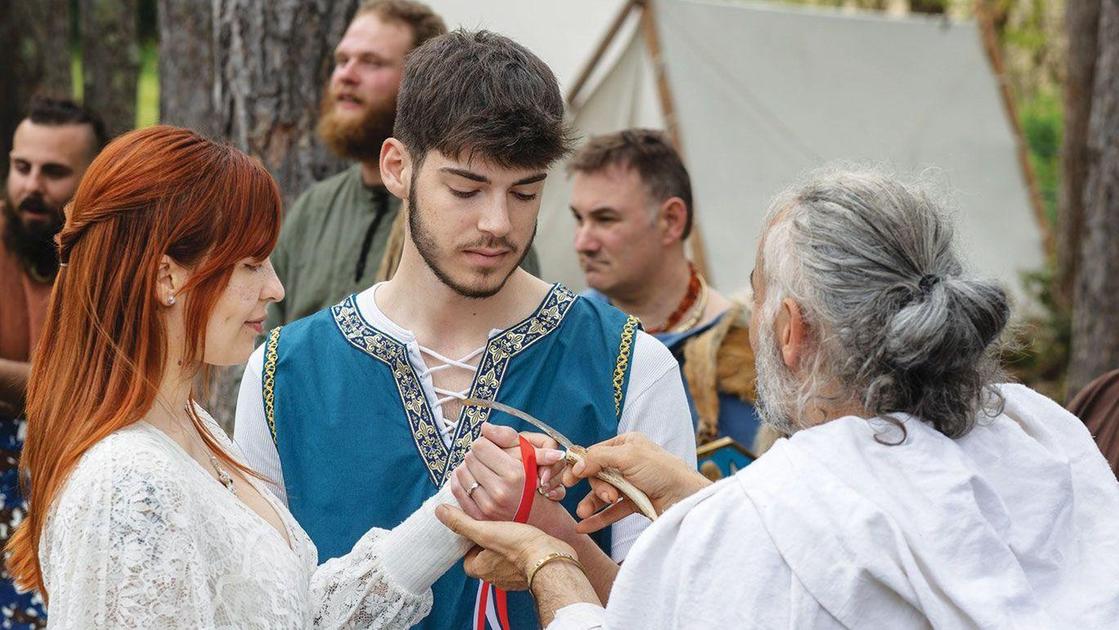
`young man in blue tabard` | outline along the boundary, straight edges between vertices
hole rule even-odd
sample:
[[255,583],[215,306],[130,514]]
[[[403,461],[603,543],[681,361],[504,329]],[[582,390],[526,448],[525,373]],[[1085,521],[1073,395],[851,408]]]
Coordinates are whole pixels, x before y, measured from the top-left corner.
[[[619,310],[581,298],[561,285],[550,285],[517,268],[534,238],[544,181],[550,166],[570,149],[561,93],[552,72],[530,50],[494,33],[457,31],[429,41],[409,55],[399,96],[394,136],[381,146],[380,171],[388,191],[402,199],[409,229],[396,276],[347,298],[337,305],[273,331],[249,362],[237,406],[236,437],[252,467],[279,483],[275,488],[317,545],[321,562],[344,552],[371,526],[389,528],[404,520],[456,473],[470,493],[459,501],[492,507],[503,499],[487,495],[486,480],[466,454],[488,418],[524,431],[533,428],[487,408],[463,407],[462,398],[496,399],[544,419],[578,443],[589,446],[624,431],[641,431],[694,465],[695,445],[679,371],[670,353]],[[538,499],[529,520],[569,542],[577,550],[593,582],[606,586],[629,548],[647,522],[635,515],[594,539],[574,533],[571,514],[582,494],[575,488],[561,504]],[[477,582],[466,578],[459,563],[434,585],[434,607],[422,628],[464,628],[470,625]],[[510,592],[508,613],[515,628],[538,625],[529,595]]]

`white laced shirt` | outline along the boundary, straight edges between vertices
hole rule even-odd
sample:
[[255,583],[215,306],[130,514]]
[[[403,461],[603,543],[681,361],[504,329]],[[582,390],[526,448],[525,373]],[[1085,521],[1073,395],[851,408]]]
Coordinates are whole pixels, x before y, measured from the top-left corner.
[[[374,529],[363,535],[350,553],[318,566],[317,549],[287,509],[258,479],[248,479],[282,519],[288,539],[223,486],[169,436],[143,421],[115,432],[92,447],[75,467],[50,511],[38,554],[49,599],[49,622],[53,627],[79,628],[137,627],[169,630],[207,628],[407,628],[426,616],[432,605],[430,585],[470,547],[438,522],[432,513],[435,505],[455,502],[449,491],[437,494],[404,523],[390,531]],[[240,461],[243,455],[208,414],[198,408],[199,415],[222,447]]]

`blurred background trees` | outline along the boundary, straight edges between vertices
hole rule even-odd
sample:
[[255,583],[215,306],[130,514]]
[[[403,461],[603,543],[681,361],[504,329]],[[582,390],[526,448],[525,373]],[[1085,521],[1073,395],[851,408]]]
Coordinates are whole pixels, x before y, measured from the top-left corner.
[[343,162],[328,152],[315,135],[320,95],[332,69],[333,52],[360,0],[217,0],[209,3],[192,0],[161,0],[159,25],[160,121],[190,127],[227,141],[262,160],[277,179],[287,202],[312,183],[344,168]]
[[78,31],[83,102],[102,116],[111,136],[133,129],[136,123],[137,89],[140,59],[138,32],[137,0],[79,0],[76,7],[80,25]]
[[1071,133],[1065,147],[1066,162],[1065,229],[1071,231],[1063,275],[1072,279],[1072,317],[1071,358],[1067,378],[1070,391],[1076,391],[1098,375],[1119,366],[1119,3],[1112,0],[1077,0],[1069,4],[1069,27],[1081,30],[1068,32],[1076,54],[1070,57],[1070,79],[1066,93]]

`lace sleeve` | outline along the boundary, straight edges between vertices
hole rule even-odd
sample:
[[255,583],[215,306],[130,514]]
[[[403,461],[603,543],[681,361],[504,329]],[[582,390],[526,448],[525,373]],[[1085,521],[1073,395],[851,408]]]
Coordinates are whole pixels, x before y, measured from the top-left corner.
[[310,591],[311,606],[314,611],[313,627],[330,630],[356,628],[385,629],[409,628],[430,613],[433,599],[429,588],[418,594],[410,592],[392,580],[385,569],[381,551],[387,530],[374,529],[363,535],[350,554],[329,560],[318,568],[312,577]]
[[311,580],[310,596],[314,627],[333,630],[355,628],[393,629],[410,627],[426,617],[432,606],[431,585],[470,549],[471,543],[447,529],[434,517],[435,506],[446,503],[458,506],[448,484],[401,524],[391,530],[373,529],[364,535],[349,554],[328,561],[317,569]]
[[203,571],[205,563],[190,521],[183,485],[165,459],[153,450],[118,444],[98,444],[73,471],[50,516],[40,552],[49,601],[50,624],[54,627],[110,628],[133,627],[172,629],[214,627],[213,607]]

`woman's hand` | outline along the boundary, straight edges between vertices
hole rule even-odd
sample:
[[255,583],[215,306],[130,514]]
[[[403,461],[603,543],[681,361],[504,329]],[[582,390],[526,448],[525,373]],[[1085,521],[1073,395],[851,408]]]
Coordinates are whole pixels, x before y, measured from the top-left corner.
[[441,522],[457,534],[470,540],[478,545],[467,554],[464,567],[468,575],[488,581],[505,590],[525,590],[527,586],[527,571],[540,559],[553,552],[567,553],[574,557],[575,553],[571,546],[546,534],[533,526],[505,521],[482,521],[473,519],[463,511],[447,505],[436,507],[436,515]]
[[585,478],[590,481],[592,491],[578,504],[577,515],[583,519],[575,528],[581,533],[593,532],[613,523],[636,511],[635,506],[614,487],[593,477],[596,473],[605,468],[614,469],[649,497],[658,515],[676,503],[711,483],[708,479],[681,460],[638,433],[626,433],[590,447],[586,452],[584,461],[566,470],[563,475],[563,482],[568,488]]
[[[511,428],[487,423],[482,426],[482,436],[474,442],[463,463],[451,474],[452,492],[462,508],[471,518],[481,520],[511,520],[516,514],[524,489],[524,471],[517,432]],[[555,448],[557,444],[546,436],[526,432],[525,436],[536,449],[537,464],[542,473],[558,476],[563,464],[563,453]],[[548,497],[554,500],[562,499],[563,492],[553,492]],[[539,480],[534,480],[534,484],[539,485]]]

